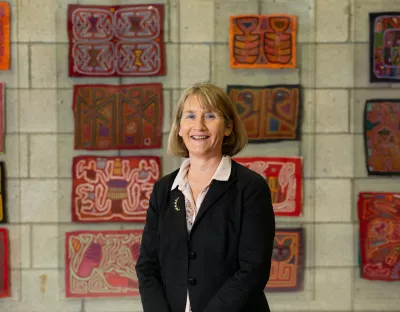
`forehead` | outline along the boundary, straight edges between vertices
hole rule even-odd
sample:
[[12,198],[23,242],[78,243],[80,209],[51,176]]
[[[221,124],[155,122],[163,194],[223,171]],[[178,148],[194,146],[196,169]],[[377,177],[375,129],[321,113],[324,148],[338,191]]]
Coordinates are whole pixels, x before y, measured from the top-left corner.
[[191,95],[184,101],[183,106],[183,111],[214,111],[215,109],[209,104],[200,96],[198,95]]

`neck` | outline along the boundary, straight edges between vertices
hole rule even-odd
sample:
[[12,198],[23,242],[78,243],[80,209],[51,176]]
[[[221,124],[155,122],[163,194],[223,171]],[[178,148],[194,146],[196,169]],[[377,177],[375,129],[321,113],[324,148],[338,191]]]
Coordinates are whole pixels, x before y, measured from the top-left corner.
[[196,180],[204,178],[208,178],[212,176],[215,172],[220,163],[222,158],[222,154],[218,154],[220,155],[216,155],[208,157],[202,157],[190,156],[190,166],[188,174]]

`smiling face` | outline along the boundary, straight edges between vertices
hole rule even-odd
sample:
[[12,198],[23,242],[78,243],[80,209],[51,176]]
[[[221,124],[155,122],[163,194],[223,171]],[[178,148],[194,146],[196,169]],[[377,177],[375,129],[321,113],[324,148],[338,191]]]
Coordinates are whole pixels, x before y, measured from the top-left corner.
[[208,158],[222,155],[222,145],[225,136],[229,136],[231,132],[231,126],[227,127],[223,116],[217,112],[208,110],[197,95],[192,95],[187,98],[184,105],[179,127],[179,136],[182,137],[184,143],[189,152],[189,156],[202,157]]

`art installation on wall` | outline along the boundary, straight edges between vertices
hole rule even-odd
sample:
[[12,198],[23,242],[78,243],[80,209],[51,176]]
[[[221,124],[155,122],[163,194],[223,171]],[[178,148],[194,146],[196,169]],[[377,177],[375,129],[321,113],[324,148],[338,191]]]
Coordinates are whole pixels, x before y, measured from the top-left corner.
[[3,161],[0,161],[0,223],[2,223],[6,222],[5,200],[5,166]]
[[361,274],[363,278],[371,280],[392,281],[400,281],[400,193],[393,193],[363,192],[359,194],[358,205],[358,215],[360,226]]
[[364,139],[366,159],[366,166],[369,175],[400,175],[400,100],[384,99],[375,99],[366,101],[364,116]]
[[228,85],[227,90],[228,95],[234,103],[247,131],[248,137],[250,143],[260,143],[287,140],[298,140],[300,137],[301,96],[301,90],[300,85],[279,85],[259,87],[255,86],[248,86]]
[[234,157],[233,160],[258,173],[266,180],[270,188],[275,216],[300,216],[302,209],[302,157]]
[[8,233],[6,229],[2,228],[0,228],[0,298],[7,297],[9,297],[10,293],[9,284],[9,250]]
[[5,102],[5,84],[1,82],[0,83],[0,154],[4,153],[5,149]]
[[108,85],[74,85],[73,106],[75,129],[75,149],[97,150],[116,149],[147,149],[160,148],[162,139],[162,127],[163,109],[162,86],[159,82],[150,84]]
[[150,196],[152,192],[154,183],[161,178],[161,161],[159,156],[138,156],[120,157],[88,156],[78,156],[73,158],[73,166],[72,209],[72,220],[76,222],[145,222]]
[[140,244],[143,230],[120,230],[118,231],[75,231],[66,233],[65,252],[65,270],[66,292],[66,297],[77,297],[82,298],[139,296],[138,283],[135,267],[140,251]]
[[296,45],[297,17],[285,14],[271,15],[267,15],[245,14],[247,15],[230,16],[229,33],[230,65],[233,68],[271,68],[275,69],[284,68],[296,68]]
[[0,70],[10,70],[10,7],[8,2],[0,2]]
[[94,77],[117,76],[157,76],[165,74],[164,20],[164,4],[123,5],[119,6],[81,5],[69,4],[68,9],[69,60],[69,76],[89,76]]
[[389,82],[393,83],[400,82],[400,12],[382,12],[378,13],[369,13],[370,33],[370,82]]
[[303,286],[304,266],[304,231],[301,227],[297,229],[276,229],[272,258],[270,277],[265,289],[268,292],[274,292],[297,291],[302,290]]

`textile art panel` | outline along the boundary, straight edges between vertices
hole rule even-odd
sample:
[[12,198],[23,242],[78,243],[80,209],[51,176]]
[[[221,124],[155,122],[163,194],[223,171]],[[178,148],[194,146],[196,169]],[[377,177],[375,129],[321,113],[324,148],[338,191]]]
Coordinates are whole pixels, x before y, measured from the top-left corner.
[[144,222],[146,218],[146,213],[148,208],[150,196],[155,182],[161,177],[161,164],[160,157],[154,156],[107,157],[85,156],[78,156],[73,158],[73,166],[72,209],[72,219],[76,222],[109,222],[113,221],[124,222]]
[[277,229],[274,242],[271,270],[269,280],[265,289],[267,291],[294,291],[301,290],[303,286],[304,266],[304,230],[301,228],[297,229]]
[[258,173],[266,180],[269,186],[275,215],[278,216],[300,216],[302,209],[302,157],[242,157],[238,158],[234,157],[233,160]]
[[0,161],[0,223],[5,222],[6,220],[5,201],[5,175],[4,162],[2,161]]
[[65,265],[66,297],[113,297],[138,296],[138,282],[135,267],[139,254],[142,234],[143,230],[120,230],[118,231],[76,231],[66,233],[66,254]]
[[361,263],[361,273],[362,277],[370,280],[395,281],[400,281],[400,193],[382,193],[364,192],[359,194],[358,205],[358,214],[360,225],[360,241]]
[[277,15],[258,15],[252,14],[248,15],[230,16],[229,38],[230,50],[230,66],[233,68],[296,68],[296,44],[297,16],[283,14]]
[[280,85],[260,87],[250,86],[240,86],[228,85],[227,92],[234,104],[246,128],[250,143],[260,143],[272,141],[291,140],[299,140],[301,107],[301,91],[299,85]]
[[4,153],[5,149],[4,143],[5,135],[5,84],[0,82],[0,154]]
[[400,81],[400,12],[383,12],[379,13],[369,13],[370,31],[370,82],[390,82],[395,83]]
[[384,100],[370,100],[366,102],[364,117],[364,140],[366,159],[366,166],[369,175],[400,175],[400,100],[394,100],[386,99]]
[[164,19],[164,4],[107,6],[75,5],[69,4],[68,9],[69,60],[69,76],[90,76],[94,77],[115,76],[154,76],[165,75]]
[[74,85],[73,106],[75,126],[75,149],[97,150],[116,149],[149,149],[161,147],[162,135],[163,102],[162,93],[162,85],[158,83],[151,84],[109,85]]
[[6,70],[10,69],[10,7],[8,2],[0,2],[0,70]]
[[8,233],[6,229],[2,228],[0,228],[0,297],[7,297],[10,295],[9,284],[9,250]]

